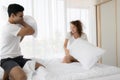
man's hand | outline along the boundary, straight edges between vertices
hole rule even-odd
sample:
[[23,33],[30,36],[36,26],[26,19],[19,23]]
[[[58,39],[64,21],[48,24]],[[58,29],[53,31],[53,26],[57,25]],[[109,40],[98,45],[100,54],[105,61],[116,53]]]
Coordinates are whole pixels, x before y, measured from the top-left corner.
[[30,35],[34,34],[35,31],[34,30],[30,25],[25,22],[26,21],[21,20],[20,22],[19,20],[19,24],[23,25],[23,26],[18,34],[18,36],[22,36],[21,37],[23,36]]

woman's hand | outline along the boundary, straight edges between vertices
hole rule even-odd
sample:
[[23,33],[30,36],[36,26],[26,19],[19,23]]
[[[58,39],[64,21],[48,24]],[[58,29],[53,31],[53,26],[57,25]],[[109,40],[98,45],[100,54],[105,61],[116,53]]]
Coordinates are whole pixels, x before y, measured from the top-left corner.
[[69,56],[70,54],[69,55],[69,51],[66,47],[65,50],[66,56]]

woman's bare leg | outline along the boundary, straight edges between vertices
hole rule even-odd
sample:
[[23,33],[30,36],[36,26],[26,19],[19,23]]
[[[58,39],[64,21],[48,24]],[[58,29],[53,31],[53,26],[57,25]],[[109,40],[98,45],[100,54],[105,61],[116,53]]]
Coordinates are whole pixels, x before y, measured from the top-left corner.
[[69,55],[70,56],[65,56],[62,62],[65,63],[69,63],[76,62],[80,62],[73,57]]
[[71,59],[70,56],[65,56],[62,62],[65,63],[71,63]]

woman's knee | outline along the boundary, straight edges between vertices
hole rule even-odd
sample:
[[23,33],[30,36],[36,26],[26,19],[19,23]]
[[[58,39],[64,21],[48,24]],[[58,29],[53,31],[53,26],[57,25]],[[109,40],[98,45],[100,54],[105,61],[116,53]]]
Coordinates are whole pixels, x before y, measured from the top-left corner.
[[70,56],[65,56],[63,60],[63,63],[71,63],[71,59]]

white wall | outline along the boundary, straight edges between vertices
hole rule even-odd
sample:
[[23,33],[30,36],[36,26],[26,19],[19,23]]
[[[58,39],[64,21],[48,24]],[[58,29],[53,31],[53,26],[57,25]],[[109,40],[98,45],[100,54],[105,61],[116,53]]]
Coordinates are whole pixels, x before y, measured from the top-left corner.
[[120,68],[120,0],[111,0],[111,1],[101,4],[100,5],[100,13],[101,33],[100,31],[101,35],[101,45],[103,46],[100,46],[106,50],[106,51],[105,55],[102,58],[102,62],[105,64],[113,65],[115,66],[119,66]]
[[118,37],[117,35],[118,46],[117,44],[118,49],[117,47],[118,53],[117,51],[118,55],[118,65],[120,68],[120,0],[117,0],[117,28],[118,32],[117,30]]
[[115,20],[115,6],[114,8],[115,4],[115,1],[111,1],[104,4],[102,4],[100,8],[101,8],[101,39],[102,49],[103,47],[106,51],[105,55],[102,57],[102,61],[104,64],[115,65],[116,67],[116,29],[115,25],[116,27]]
[[77,8],[88,8],[90,5],[90,0],[66,0],[67,2],[67,7],[72,8],[72,7]]

